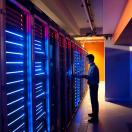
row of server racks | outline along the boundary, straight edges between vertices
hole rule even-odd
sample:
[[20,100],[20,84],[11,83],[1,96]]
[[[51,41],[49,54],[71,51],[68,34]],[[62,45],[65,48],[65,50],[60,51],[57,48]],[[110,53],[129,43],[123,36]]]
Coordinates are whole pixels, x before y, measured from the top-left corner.
[[85,93],[86,89],[86,81],[72,76],[74,74],[87,74],[87,64],[85,58],[87,52],[80,48],[74,40],[68,35],[60,30],[60,28],[56,28],[49,20],[47,16],[37,10],[33,4],[29,1],[19,0],[0,0],[0,132],[59,132],[66,131],[72,119],[74,114],[77,110]]

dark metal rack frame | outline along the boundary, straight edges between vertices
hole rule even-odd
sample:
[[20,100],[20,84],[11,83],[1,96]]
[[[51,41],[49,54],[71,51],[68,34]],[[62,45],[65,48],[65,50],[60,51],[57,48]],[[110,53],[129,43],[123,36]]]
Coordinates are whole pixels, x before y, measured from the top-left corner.
[[[48,29],[49,31],[48,27],[48,23],[46,22],[42,19],[36,15],[34,15],[33,18],[34,18],[33,20],[33,24],[35,27],[35,20],[37,20],[43,25],[41,25],[43,29],[43,32],[42,37],[43,37],[42,41],[44,41],[41,43],[45,45],[41,45],[45,48],[43,49],[44,51],[44,55],[41,57],[43,57],[43,61],[45,61],[44,67],[43,67],[45,71],[44,70],[45,74],[44,76],[46,77],[42,78],[45,80],[45,97],[46,103],[45,101],[46,117],[46,128],[48,132],[50,131],[50,97],[49,99],[50,95],[49,82],[49,42],[48,38],[49,40],[48,36],[49,32]],[[33,88],[32,88],[34,92],[33,96],[34,94],[34,97],[33,98],[35,103],[35,91],[34,91],[35,87],[34,85],[35,81],[35,75],[33,74],[34,75],[33,78],[34,78],[33,81],[34,79],[33,84]],[[35,61],[34,47],[34,43],[32,46],[33,54],[32,54],[34,62],[33,63],[34,65]],[[36,117],[35,112],[35,105],[33,105],[34,120],[35,122],[35,115]],[[35,34],[35,28],[33,28],[33,37]],[[32,67],[33,71],[35,70],[34,67],[34,66]],[[35,37],[34,40],[35,42]],[[34,130],[35,132],[35,127]]]
[[[61,131],[61,120],[60,122],[61,118],[61,98],[60,87],[60,83],[59,76],[60,78],[60,73],[59,68],[60,70],[59,59],[60,59],[59,56],[59,42],[58,44],[59,37],[58,30],[56,28],[49,24],[49,36],[50,34],[50,28],[55,34],[55,43],[54,48],[56,49],[53,49],[55,53],[55,57],[54,55],[55,60],[53,61],[55,61],[55,65],[53,66],[54,68],[55,75],[54,79],[57,79],[53,81],[56,81],[56,93],[57,97],[55,97],[53,101],[52,99],[50,105],[52,106],[50,107],[52,112],[53,107],[56,107],[57,111],[56,112],[57,115],[56,116],[57,118],[53,120],[56,120],[55,124],[51,124],[51,129],[54,128],[53,130],[55,131],[55,130],[59,132]],[[51,84],[52,85],[50,81],[50,90],[51,91],[50,96],[50,97],[53,95],[51,95],[53,91],[52,90],[54,89],[51,89],[52,88]],[[52,77],[51,70],[50,72],[50,78]],[[49,38],[49,46],[50,44],[50,36]],[[49,54],[49,58],[51,57]],[[51,63],[50,61],[49,63]],[[54,92],[53,94],[55,94]],[[55,101],[56,99],[56,103]],[[52,113],[51,114],[52,116]]]
[[[3,63],[1,64],[3,68],[2,79],[3,77],[2,84],[3,82],[2,91],[3,94],[2,99],[2,109],[4,109],[2,112],[3,115],[2,116],[4,120],[2,121],[3,123],[2,127],[4,128],[1,128],[5,131],[7,131],[7,125],[6,121],[7,123],[7,117],[6,119],[7,113],[7,106],[6,108],[7,103],[6,103],[7,101],[6,100],[7,94],[6,96],[6,91],[5,87],[6,83],[6,78],[5,74],[6,72],[5,65],[6,67],[5,60],[6,60],[5,53],[6,49],[5,44],[5,22],[1,25],[4,26],[2,32],[3,30],[1,38],[3,38],[3,41],[1,41],[2,50],[0,50],[4,53],[1,54],[2,60],[1,62]],[[24,7],[15,1],[11,1],[11,3],[15,6],[16,6],[21,10],[23,11],[27,19],[30,17],[30,14],[28,10]],[[6,6],[5,6],[3,10],[4,10],[3,14],[4,18],[4,22],[6,18],[5,19],[6,13]],[[27,123],[26,128],[29,123],[28,122],[28,117],[26,117],[26,121]],[[26,42],[30,44],[29,40],[28,42],[28,36],[26,39]],[[29,95],[26,97],[25,95],[25,99],[28,99],[29,101]],[[26,27],[26,33],[28,29],[29,30],[30,30],[29,27]],[[6,5],[6,2],[7,1],[2,2]],[[28,114],[29,111],[26,110]],[[25,107],[27,107],[26,105],[25,103]],[[30,100],[32,100],[31,97]],[[26,61],[25,64],[27,63]],[[26,50],[25,52],[27,52]],[[29,108],[28,110],[30,110]],[[26,89],[26,86],[25,87]]]
[[71,85],[72,81],[71,83],[72,76],[71,78],[72,74],[72,70],[71,59],[71,42],[69,37],[66,37],[67,44],[66,47],[66,58],[67,64],[66,62],[67,66],[67,73],[66,71],[67,75],[67,91],[68,105],[68,114],[67,127],[67,129],[69,125],[72,117],[72,86]]
[[[66,69],[67,69],[66,62],[66,40],[64,35],[60,32],[59,33],[59,60],[60,72],[59,70],[60,74],[60,80],[59,78],[60,82],[60,86],[61,86],[60,88],[61,92],[60,90],[61,94],[61,122],[62,122],[61,126],[62,130],[65,130],[66,129],[67,117],[67,103],[68,105],[67,98],[67,84],[66,79],[67,81],[66,72],[67,72]],[[62,102],[63,101],[65,102]]]
[[2,119],[4,119],[6,115],[6,114],[5,110],[6,106],[3,102],[3,101],[5,94],[4,90],[5,80],[4,73],[5,73],[4,69],[5,65],[3,62],[5,58],[4,49],[5,48],[4,44],[5,34],[4,36],[5,22],[5,12],[6,14],[5,9],[5,5],[4,1],[0,1],[0,77],[1,75],[0,84],[0,130],[5,128],[5,125],[6,121]]

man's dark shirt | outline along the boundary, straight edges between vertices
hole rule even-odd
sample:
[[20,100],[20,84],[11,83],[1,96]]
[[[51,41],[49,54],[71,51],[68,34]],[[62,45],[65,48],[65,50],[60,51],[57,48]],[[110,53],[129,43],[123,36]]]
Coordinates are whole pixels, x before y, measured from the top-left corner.
[[91,63],[90,66],[88,73],[87,80],[88,78],[88,84],[91,85],[95,85],[99,83],[99,72],[98,67],[94,64],[96,63]]

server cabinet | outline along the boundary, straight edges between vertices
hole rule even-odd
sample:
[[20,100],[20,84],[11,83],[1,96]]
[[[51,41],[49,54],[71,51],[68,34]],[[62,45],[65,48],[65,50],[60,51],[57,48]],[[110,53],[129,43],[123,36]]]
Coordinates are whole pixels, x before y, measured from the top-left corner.
[[59,78],[60,82],[60,86],[61,100],[61,124],[62,122],[61,127],[62,131],[66,128],[67,118],[67,102],[68,104],[67,99],[67,93],[66,78],[66,41],[63,35],[61,33],[59,36],[59,58],[60,74],[60,80]]
[[36,16],[35,15],[34,22],[34,30],[33,35],[34,33],[33,46],[33,52],[34,56],[33,71],[34,75],[33,84],[33,112],[34,132],[43,131],[50,131],[50,116],[49,99],[49,87],[48,82],[49,84],[48,74],[49,76],[48,67],[48,45],[47,41],[48,41],[46,37],[48,34],[47,30],[47,26],[45,22],[40,18]]
[[[81,49],[82,48],[78,47],[79,60],[79,64],[80,70],[79,68],[79,73],[81,76],[83,71],[82,70],[82,61],[81,54],[82,56]],[[79,97],[81,101],[82,91],[83,87],[82,83],[82,79],[80,79],[80,92]]]
[[2,90],[3,94],[2,103],[2,107],[4,107],[4,111],[2,111],[3,117],[3,127],[2,131],[6,132],[9,131],[15,132],[18,131],[27,131],[28,129],[28,117],[27,102],[28,98],[27,91],[27,63],[27,47],[28,37],[26,36],[28,28],[26,24],[27,19],[28,15],[25,13],[29,13],[23,9],[17,6],[13,3],[8,1],[6,1],[6,5],[5,26],[5,38],[3,48],[2,62],[5,69],[3,69],[4,71],[2,75],[2,78],[4,78],[3,88]]
[[58,34],[56,30],[52,27],[50,27],[49,30],[49,46],[50,52],[49,50],[50,54],[50,96],[51,104],[50,102],[51,114],[51,131],[57,131],[59,132],[60,130],[60,124],[61,126],[60,117],[60,94],[59,77],[59,54],[58,50],[59,52],[58,43]]
[[3,90],[2,92],[3,84],[3,77],[2,77],[4,70],[3,69],[4,67],[2,62],[3,58],[2,60],[3,56],[2,58],[4,43],[4,39],[3,41],[4,37],[3,38],[4,30],[4,14],[1,12],[4,12],[4,2],[2,1],[0,1],[0,11],[1,9],[0,18],[0,77],[1,75],[0,84],[0,131],[2,131],[3,122],[2,118],[3,120],[2,113],[4,109],[2,111],[3,106],[2,108],[2,100]]
[[72,79],[71,74],[72,70],[71,61],[71,44],[70,39],[67,38],[66,41],[66,67],[67,71],[66,69],[67,73],[67,79],[66,77],[67,81],[66,79],[67,87],[67,125],[69,123],[72,117],[72,92],[71,79]]
[[[81,74],[80,71],[80,62],[81,64],[80,55],[80,49],[78,46],[74,52],[74,70],[75,74],[80,75]],[[76,106],[77,108],[80,103],[80,95],[81,83],[81,79],[79,78],[75,78],[75,92],[76,90],[75,99],[75,108]]]
[[[83,51],[82,59],[83,63],[83,73],[87,75],[88,73],[88,63],[86,59],[86,55],[87,55],[86,51]],[[87,84],[88,86],[87,81],[88,80],[83,80],[84,89],[83,90],[83,95],[84,95],[87,89]]]
[[[72,81],[72,114],[75,112],[76,108],[75,104],[76,98],[76,88],[75,79],[73,76]],[[74,43],[75,42],[70,43],[72,44],[71,47],[72,45],[71,51],[71,55],[72,69],[72,75],[76,74],[75,73],[74,65],[75,61],[74,57],[75,59],[74,54],[74,53],[76,49],[76,47]]]
[[[72,103],[73,101],[72,105],[73,111],[74,113],[77,109],[80,102],[80,91],[81,83],[80,78],[75,77],[73,78],[72,79],[72,94],[73,98]],[[73,74],[80,75],[80,56],[79,49],[75,43],[72,43],[72,74],[75,75]]]
[[[87,52],[84,50],[82,50],[81,55],[81,65],[82,73],[83,75],[87,75],[88,73],[88,63],[86,59],[88,58],[86,58]],[[81,92],[82,90],[81,94],[81,98],[83,98],[83,95],[84,97],[86,90],[87,92],[87,84],[88,86],[87,81],[86,79],[82,79],[82,83],[81,81],[82,85],[82,89]]]
[[[88,72],[88,61],[86,59],[86,55],[88,54],[85,50],[84,52],[84,56],[83,54],[84,58],[84,72],[87,76]],[[86,79],[84,83],[85,85],[84,94],[87,90],[87,88],[88,84]]]
[[[80,70],[81,75],[85,75],[85,66],[84,68],[85,64],[85,60],[84,56],[85,58],[83,50],[81,50],[81,57]],[[84,94],[85,89],[86,85],[85,87],[85,82],[86,80],[85,79],[81,79],[81,85],[80,96],[81,100]]]

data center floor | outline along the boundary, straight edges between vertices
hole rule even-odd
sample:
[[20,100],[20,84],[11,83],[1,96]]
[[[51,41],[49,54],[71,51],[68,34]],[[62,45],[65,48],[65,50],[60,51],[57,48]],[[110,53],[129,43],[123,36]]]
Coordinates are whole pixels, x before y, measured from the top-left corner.
[[123,103],[122,105],[115,103],[106,102],[104,98],[104,88],[105,86],[103,82],[101,82],[99,88],[99,100],[100,108],[99,119],[99,123],[97,124],[92,124],[88,123],[89,116],[88,118],[88,113],[91,113],[91,106],[90,102],[89,91],[87,92],[85,97],[84,98],[82,103],[77,113],[68,130],[68,132],[132,132],[132,106],[130,105],[126,106]]

